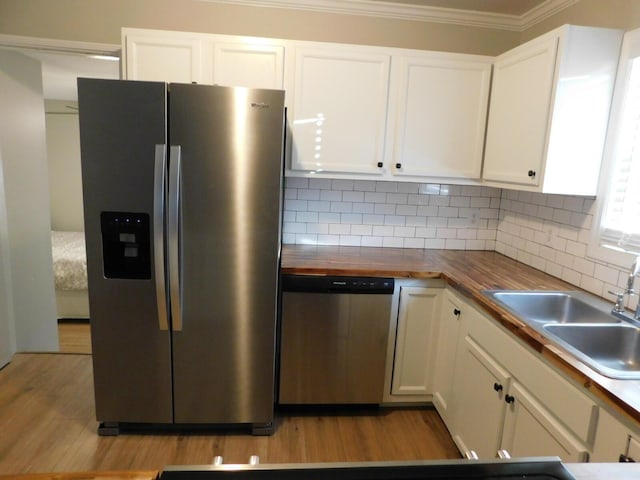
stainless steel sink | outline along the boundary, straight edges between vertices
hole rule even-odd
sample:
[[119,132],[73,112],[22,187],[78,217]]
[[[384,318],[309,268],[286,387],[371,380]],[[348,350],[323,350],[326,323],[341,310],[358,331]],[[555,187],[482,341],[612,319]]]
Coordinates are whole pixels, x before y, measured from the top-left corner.
[[620,323],[620,319],[582,299],[584,295],[580,292],[536,291],[487,291],[487,294],[518,316],[524,321],[542,323]]
[[571,291],[533,291],[487,290],[482,293],[510,312],[515,316],[598,372],[608,377],[622,379],[640,379],[640,327],[611,314],[612,304],[583,292]]
[[598,324],[586,325],[570,325],[548,324],[544,326],[544,330],[569,346],[576,351],[572,352],[580,357],[584,356],[598,365],[598,370],[605,375],[620,378],[640,378],[640,328],[625,323],[616,325]]

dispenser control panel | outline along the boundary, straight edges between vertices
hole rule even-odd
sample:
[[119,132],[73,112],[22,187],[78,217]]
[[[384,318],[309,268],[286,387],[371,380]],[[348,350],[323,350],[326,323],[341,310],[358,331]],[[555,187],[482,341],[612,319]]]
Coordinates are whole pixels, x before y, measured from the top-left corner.
[[149,215],[144,213],[120,212],[101,212],[101,223],[104,277],[109,278],[136,279],[151,279],[151,244]]

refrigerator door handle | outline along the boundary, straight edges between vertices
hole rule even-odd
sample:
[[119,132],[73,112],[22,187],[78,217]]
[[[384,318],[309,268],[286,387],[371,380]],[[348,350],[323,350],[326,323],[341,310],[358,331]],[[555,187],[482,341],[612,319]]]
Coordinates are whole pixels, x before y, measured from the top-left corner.
[[155,146],[154,183],[153,230],[154,257],[156,293],[159,329],[164,330],[169,330],[168,320],[166,286],[165,284],[164,233],[165,220],[164,215],[165,208],[166,164],[166,145],[160,144]]
[[172,326],[172,331],[181,331],[183,326],[181,306],[180,250],[179,239],[180,229],[180,198],[181,194],[180,190],[181,178],[181,146],[170,146],[169,186],[168,219],[168,238],[169,278]]

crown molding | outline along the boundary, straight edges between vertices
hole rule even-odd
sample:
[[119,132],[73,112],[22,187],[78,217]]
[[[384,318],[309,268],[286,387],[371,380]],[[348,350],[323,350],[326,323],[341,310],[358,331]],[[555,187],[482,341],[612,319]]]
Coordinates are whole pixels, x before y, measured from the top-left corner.
[[319,12],[380,17],[396,19],[440,23],[508,30],[521,32],[528,28],[579,1],[580,0],[548,0],[521,16],[437,7],[424,6],[405,3],[393,3],[384,1],[362,0],[199,0],[207,2],[259,7],[265,7],[289,9]]
[[528,29],[561,11],[579,2],[581,0],[548,0],[532,9],[520,17],[521,25],[520,32]]
[[4,48],[30,49],[60,53],[81,54],[87,54],[120,55],[120,45],[86,42],[79,42],[67,40],[35,37],[30,37],[4,34],[0,34],[0,45]]

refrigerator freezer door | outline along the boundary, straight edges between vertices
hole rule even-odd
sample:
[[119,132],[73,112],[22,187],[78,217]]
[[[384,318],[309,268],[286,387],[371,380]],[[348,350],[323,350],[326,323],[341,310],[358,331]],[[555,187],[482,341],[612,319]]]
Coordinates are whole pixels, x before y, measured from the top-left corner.
[[[163,172],[154,169],[156,163],[156,145],[166,144],[166,87],[163,83],[78,79],[85,229],[97,420],[104,422],[172,423],[171,343],[169,330],[161,330],[159,323],[158,285],[163,286],[164,279],[156,279],[156,270],[163,271],[157,263],[164,254],[155,255],[158,244],[153,232],[163,231],[163,215],[158,219],[157,193],[153,183],[156,177],[164,177]],[[114,268],[105,267],[105,262],[114,262]]]
[[182,324],[180,331],[173,330],[174,362],[175,423],[231,423],[261,425],[271,424],[273,417],[276,310],[280,243],[280,224],[284,113],[284,91],[171,84],[170,89],[170,144],[181,148],[180,262],[181,266]]

